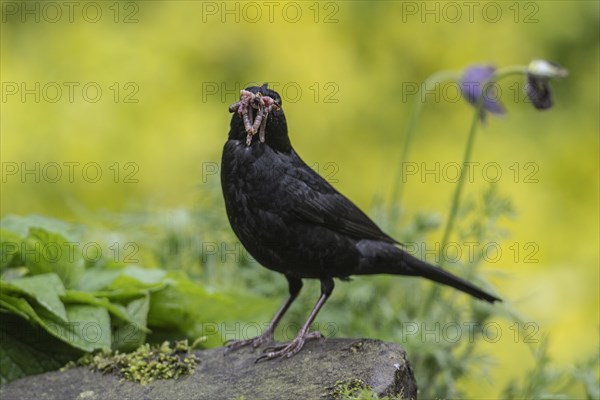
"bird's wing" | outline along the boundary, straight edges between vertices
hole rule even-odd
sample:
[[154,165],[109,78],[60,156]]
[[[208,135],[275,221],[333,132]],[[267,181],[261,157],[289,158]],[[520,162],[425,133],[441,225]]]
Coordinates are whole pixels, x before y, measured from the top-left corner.
[[347,198],[340,193],[302,161],[298,160],[302,164],[292,168],[284,180],[285,188],[293,200],[292,213],[300,220],[324,226],[336,232],[358,239],[364,239],[379,240],[391,243],[399,243],[386,234],[364,213]]

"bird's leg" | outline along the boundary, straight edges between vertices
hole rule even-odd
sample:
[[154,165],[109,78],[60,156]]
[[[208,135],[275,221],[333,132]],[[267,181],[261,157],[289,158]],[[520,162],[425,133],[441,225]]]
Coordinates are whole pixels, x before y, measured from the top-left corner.
[[296,337],[290,343],[266,348],[265,353],[256,360],[256,362],[284,357],[290,357],[300,351],[307,339],[319,338],[323,336],[318,332],[308,332],[310,326],[316,317],[319,311],[330,296],[333,290],[334,286],[333,278],[321,279],[321,295],[318,300],[305,323]]
[[237,349],[251,344],[253,348],[256,348],[262,344],[270,342],[273,340],[275,329],[281,319],[287,311],[292,303],[297,297],[302,287],[302,280],[297,278],[291,277],[286,275],[289,285],[289,296],[277,312],[265,332],[254,338],[243,340],[233,340],[226,343],[227,351]]

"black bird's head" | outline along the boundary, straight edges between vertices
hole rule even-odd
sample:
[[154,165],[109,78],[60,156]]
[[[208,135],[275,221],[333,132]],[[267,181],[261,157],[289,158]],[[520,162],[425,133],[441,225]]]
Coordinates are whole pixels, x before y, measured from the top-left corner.
[[267,87],[266,83],[261,86],[251,86],[241,91],[239,101],[229,106],[229,111],[233,113],[230,128],[229,139],[246,141],[247,146],[252,146],[258,143],[264,143],[278,151],[288,152],[292,149],[288,136],[286,119],[282,108],[282,103],[280,95]]
[[249,91],[256,95],[261,94],[261,96],[266,96],[270,97],[275,101],[281,106],[281,99],[279,94],[275,91],[268,88],[268,83],[265,83],[261,86],[249,86],[244,90]]

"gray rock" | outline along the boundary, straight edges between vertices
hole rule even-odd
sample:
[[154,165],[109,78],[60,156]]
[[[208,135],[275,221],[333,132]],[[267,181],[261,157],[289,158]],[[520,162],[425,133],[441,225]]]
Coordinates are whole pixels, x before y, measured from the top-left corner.
[[93,372],[88,368],[80,367],[63,372],[55,371],[14,381],[0,389],[0,399],[7,400],[43,399],[48,400],[189,400],[195,399],[230,400],[242,398],[246,400],[295,399],[309,399],[320,400],[330,398],[336,383],[361,380],[381,395],[401,395],[407,399],[416,399],[416,383],[405,352],[398,344],[369,339],[322,339],[308,341],[302,350],[292,358],[258,363],[253,363],[260,352],[245,348],[225,354],[224,348],[220,348],[195,352],[200,361],[193,375],[174,380],[159,380],[144,386],[128,381],[121,381],[119,377]]

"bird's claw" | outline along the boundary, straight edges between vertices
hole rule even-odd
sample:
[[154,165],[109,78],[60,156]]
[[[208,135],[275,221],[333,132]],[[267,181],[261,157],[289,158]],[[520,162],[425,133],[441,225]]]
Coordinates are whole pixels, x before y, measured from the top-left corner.
[[[253,136],[258,132],[260,141],[265,142],[265,137],[267,117],[273,108],[278,109],[281,107],[269,96],[265,96],[260,93],[255,94],[247,90],[240,90],[240,101],[229,106],[229,112],[237,112],[242,118],[247,135],[246,143],[249,147]],[[254,118],[253,108],[258,110],[256,117]]]
[[305,341],[313,339],[318,339],[323,337],[321,333],[317,331],[302,335],[298,335],[295,339],[288,343],[283,344],[274,346],[270,346],[264,349],[264,354],[259,357],[254,362],[257,363],[278,358],[287,358],[291,357],[300,351],[304,345]]
[[225,353],[244,347],[251,345],[254,350],[265,343],[269,343],[273,341],[273,334],[269,332],[265,332],[265,333],[259,336],[249,339],[242,340],[234,339],[227,340],[224,344],[226,348]]

